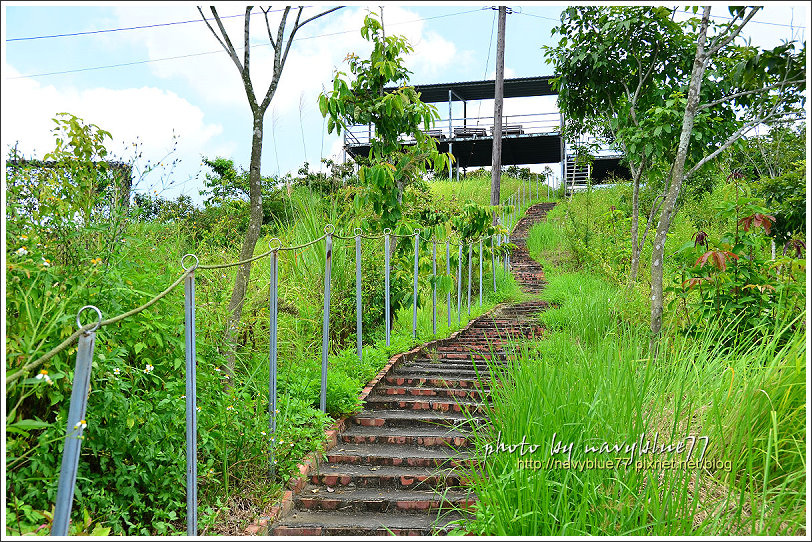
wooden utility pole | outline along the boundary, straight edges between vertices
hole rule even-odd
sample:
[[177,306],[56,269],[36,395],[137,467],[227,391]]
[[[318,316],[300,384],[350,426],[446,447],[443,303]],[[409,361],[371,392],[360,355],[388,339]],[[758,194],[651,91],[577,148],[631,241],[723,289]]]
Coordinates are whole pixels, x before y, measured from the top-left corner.
[[[506,14],[508,9],[504,6],[500,6],[498,16],[498,32],[497,41],[496,64],[493,140],[492,160],[491,205],[500,205],[501,166],[503,98],[504,92],[504,61]],[[493,224],[497,224],[498,212],[493,213]]]

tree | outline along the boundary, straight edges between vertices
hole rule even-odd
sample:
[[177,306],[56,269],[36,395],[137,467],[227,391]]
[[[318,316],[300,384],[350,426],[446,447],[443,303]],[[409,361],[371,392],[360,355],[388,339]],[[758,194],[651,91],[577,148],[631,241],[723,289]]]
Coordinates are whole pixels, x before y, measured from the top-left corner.
[[[255,246],[260,234],[263,215],[261,181],[260,171],[264,122],[264,115],[274,96],[296,32],[307,23],[326,15],[341,8],[333,8],[301,21],[304,7],[299,7],[292,28],[285,39],[285,32],[291,7],[286,5],[281,16],[275,37],[271,27],[269,19],[270,8],[262,10],[264,17],[269,41],[274,53],[272,79],[261,101],[257,99],[251,79],[250,62],[250,22],[253,6],[246,6],[244,18],[244,48],[242,62],[214,6],[209,7],[220,33],[212,27],[199,5],[198,10],[209,29],[234,63],[241,78],[252,115],[251,155],[249,169],[249,200],[250,216],[248,226],[240,252],[240,260],[247,260],[253,257]],[[234,362],[233,333],[236,329],[241,318],[246,289],[251,269],[251,261],[239,266],[228,308],[229,319],[225,334],[227,354],[227,372],[233,376]]]
[[[409,71],[405,66],[403,55],[413,50],[404,37],[396,35],[385,36],[382,25],[374,12],[365,17],[361,33],[365,39],[374,43],[369,59],[362,60],[352,52],[346,56],[354,78],[348,82],[346,73],[337,71],[333,83],[333,90],[319,96],[320,111],[327,119],[328,132],[346,130],[349,125],[373,124],[375,131],[371,134],[369,161],[359,169],[359,180],[367,186],[356,201],[357,205],[370,204],[378,218],[374,223],[379,229],[394,228],[402,216],[401,204],[405,187],[422,177],[428,163],[437,169],[443,165],[445,156],[438,153],[436,141],[424,133],[439,116],[434,106],[423,103],[414,88],[408,85]],[[397,85],[393,92],[383,93],[386,85]],[[402,137],[412,138],[415,144],[403,145]]]
[[636,280],[641,250],[649,230],[650,218],[643,234],[639,235],[640,184],[647,171],[668,151],[669,138],[660,136],[664,130],[667,136],[672,128],[667,122],[654,131],[648,126],[646,112],[665,103],[672,88],[668,82],[684,80],[690,68],[691,40],[673,18],[673,10],[663,7],[608,7],[584,6],[567,8],[561,15],[561,25],[553,29],[553,33],[561,36],[556,46],[543,48],[551,59],[557,75],[554,85],[558,92],[558,104],[566,119],[565,133],[574,135],[589,133],[621,150],[632,174],[631,259],[629,286]]
[[[706,5],[699,25],[696,42],[696,51],[686,97],[679,96],[678,100],[683,107],[682,124],[676,155],[672,164],[665,197],[657,226],[652,253],[651,345],[654,352],[662,325],[663,301],[663,261],[666,236],[675,212],[676,201],[683,182],[704,165],[742,138],[755,127],[762,125],[776,125],[799,120],[804,117],[805,91],[805,46],[796,54],[792,43],[785,43],[771,50],[760,51],[750,46],[737,46],[732,43],[760,8],[730,7],[732,19],[721,27],[713,37],[708,38],[711,7]],[[697,159],[688,151],[696,135],[695,119],[720,106],[736,110],[737,117],[725,140],[712,151]],[[709,85],[718,97],[701,96],[700,92],[706,79],[714,84]]]
[[[683,182],[758,125],[777,125],[798,119],[802,114],[804,82],[805,47],[798,53],[791,42],[762,52],[747,44],[733,43],[758,9],[731,8],[732,20],[718,26],[710,22],[710,7],[701,18],[676,24],[668,11],[658,8],[582,8],[565,9],[557,32],[563,36],[555,48],[550,48],[558,74],[559,102],[568,114],[568,131],[578,133],[585,131],[600,135],[608,133],[626,155],[634,179],[632,239],[633,253],[639,258],[642,242],[638,242],[639,182],[645,172],[668,171],[660,205],[652,258],[652,337],[659,336],[662,314],[662,266],[665,239]],[[652,225],[658,209],[653,207],[647,224]],[[706,47],[709,27],[714,30]]]

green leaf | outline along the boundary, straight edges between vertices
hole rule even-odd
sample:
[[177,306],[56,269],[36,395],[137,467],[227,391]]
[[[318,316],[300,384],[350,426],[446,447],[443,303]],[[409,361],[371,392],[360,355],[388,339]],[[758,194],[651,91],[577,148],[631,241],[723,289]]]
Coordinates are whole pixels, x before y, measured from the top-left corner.
[[140,353],[146,346],[143,342],[136,342],[134,346],[134,350],[136,354]]

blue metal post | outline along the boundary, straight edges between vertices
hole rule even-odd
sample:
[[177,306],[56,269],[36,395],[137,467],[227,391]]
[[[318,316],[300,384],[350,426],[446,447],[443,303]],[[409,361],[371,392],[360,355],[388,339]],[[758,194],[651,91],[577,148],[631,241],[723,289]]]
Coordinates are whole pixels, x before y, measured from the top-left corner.
[[496,273],[495,256],[494,235],[491,236],[492,259],[492,272],[493,286],[494,294],[496,291]]
[[413,337],[416,337],[417,321],[418,288],[418,275],[419,253],[419,242],[420,234],[418,229],[414,234],[415,239],[414,244],[414,259],[413,288]]
[[483,302],[483,243],[480,237],[479,244],[479,305],[481,306]]
[[390,311],[390,238],[387,227],[385,231],[385,328],[386,346],[390,346],[390,322],[391,318]]
[[436,283],[437,277],[436,254],[436,236],[433,240],[432,263],[433,288],[432,297],[432,318],[433,334],[436,335],[437,331],[437,287]]
[[[185,298],[185,322],[186,386],[186,432],[187,512],[187,536],[197,536],[197,443],[196,439],[197,427],[196,382],[196,332],[195,309],[195,283],[194,270],[186,277],[184,286]],[[192,255],[195,259],[194,269],[200,264],[196,256]],[[186,257],[185,255],[181,262],[185,269],[183,262]]]
[[357,343],[357,355],[360,363],[362,360],[362,289],[361,266],[361,239],[360,228],[356,228],[355,233],[355,249],[356,271],[356,321]]
[[461,296],[462,260],[463,255],[462,248],[462,238],[460,240],[458,259],[457,289],[457,301],[458,323],[459,325],[461,322]]
[[82,328],[79,318],[80,313],[87,308],[93,308],[98,313],[98,322],[96,326],[80,335],[78,342],[75,370],[60,472],[51,536],[67,536],[71,512],[80,454],[81,443],[83,439],[83,431],[87,424],[85,420],[90,377],[92,368],[92,360],[95,343],[96,332],[102,319],[100,310],[93,306],[85,306],[80,309],[77,315],[77,327]]
[[468,252],[468,272],[467,295],[467,312],[470,316],[471,300],[472,278],[472,243],[469,243]]
[[326,398],[329,334],[330,291],[331,275],[332,249],[332,233],[328,228],[333,228],[329,224],[326,228],[326,242],[325,253],[326,257],[325,266],[325,285],[323,320],[322,360],[320,400],[320,409],[326,413]]
[[277,406],[278,333],[278,251],[274,250],[271,254],[270,285],[270,346],[269,389],[269,433],[272,437],[270,442],[269,459],[271,478],[275,477],[276,412]]
[[[447,324],[450,329],[451,326],[451,289],[447,293]],[[451,278],[450,271],[450,246],[448,238],[446,244],[446,272],[448,277]]]

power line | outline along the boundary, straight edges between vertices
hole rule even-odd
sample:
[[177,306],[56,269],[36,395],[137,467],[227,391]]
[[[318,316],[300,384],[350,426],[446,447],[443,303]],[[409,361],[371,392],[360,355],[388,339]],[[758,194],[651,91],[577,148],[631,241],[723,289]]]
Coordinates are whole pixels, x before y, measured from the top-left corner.
[[[801,29],[805,29],[805,26],[771,22],[765,21],[751,20],[750,23],[792,28]],[[556,22],[560,22],[560,19],[553,18],[521,11],[514,11],[514,13],[532,17]],[[712,18],[718,18],[732,20],[732,17],[721,15],[711,15]],[[686,10],[682,10],[680,13],[692,14],[693,12]]]
[[[154,59],[142,60],[110,65],[87,67],[60,71],[16,76],[5,79],[9,80],[60,75],[105,69],[125,67],[130,66],[170,60],[174,60],[220,53],[224,52],[222,49],[218,50]],[[483,8],[480,8],[454,13],[393,23],[389,26],[401,25],[447,17],[456,16],[482,11]],[[349,30],[295,38],[293,41],[301,41],[357,32],[357,29]],[[267,43],[253,43],[252,46],[271,46]],[[245,47],[236,47],[235,50],[241,50]]]
[[[69,33],[37,36],[13,38],[7,38],[6,42],[24,41],[77,36],[116,32],[143,29],[162,27],[176,25],[192,23],[198,23],[203,22],[202,19],[194,19],[192,20],[180,21],[128,27]],[[240,17],[244,16],[244,13],[241,14],[222,16],[221,19]],[[281,8],[270,12],[276,12],[283,11]]]

